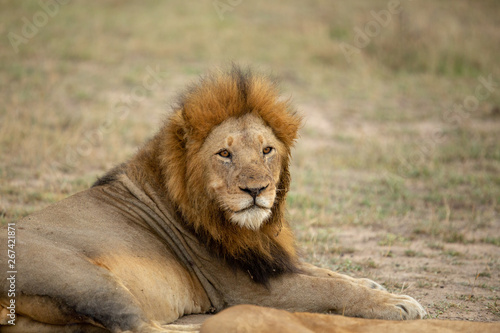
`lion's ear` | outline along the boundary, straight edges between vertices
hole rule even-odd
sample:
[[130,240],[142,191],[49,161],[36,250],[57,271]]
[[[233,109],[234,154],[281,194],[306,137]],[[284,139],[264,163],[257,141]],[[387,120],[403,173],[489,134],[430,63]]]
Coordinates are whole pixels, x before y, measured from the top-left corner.
[[180,145],[184,149],[185,145],[187,138],[187,134],[189,130],[185,119],[183,110],[177,110],[170,120],[170,125],[172,129],[171,133],[173,133],[178,146]]

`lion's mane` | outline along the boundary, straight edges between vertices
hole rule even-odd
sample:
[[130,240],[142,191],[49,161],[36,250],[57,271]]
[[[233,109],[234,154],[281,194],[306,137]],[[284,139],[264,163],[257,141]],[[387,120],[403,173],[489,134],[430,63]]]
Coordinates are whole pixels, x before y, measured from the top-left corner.
[[[290,175],[289,170],[290,150],[296,139],[301,119],[291,107],[288,101],[280,99],[275,82],[264,76],[256,75],[249,70],[233,66],[228,72],[211,72],[180,95],[174,111],[156,136],[144,146],[130,163],[119,167],[98,181],[96,186],[114,179],[113,175],[124,169],[140,183],[145,182],[154,187],[166,200],[171,202],[178,215],[187,227],[214,256],[227,262],[230,266],[239,268],[248,273],[254,281],[265,284],[271,277],[287,272],[295,272],[297,263],[294,239],[288,223],[285,218],[285,199],[290,186]],[[263,119],[286,148],[286,158],[282,159],[281,171],[276,200],[272,210],[272,215],[258,231],[242,228],[229,221],[216,203],[206,196],[204,173],[198,152],[212,129],[230,117],[240,117],[251,112]]]

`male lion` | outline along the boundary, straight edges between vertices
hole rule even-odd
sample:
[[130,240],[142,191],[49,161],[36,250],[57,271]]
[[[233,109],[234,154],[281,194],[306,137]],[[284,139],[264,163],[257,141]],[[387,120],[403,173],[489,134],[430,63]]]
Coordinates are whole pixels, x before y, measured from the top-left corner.
[[[182,94],[174,111],[157,135],[144,145],[132,159],[108,172],[90,188],[29,216],[17,223],[16,266],[17,272],[15,306],[17,314],[16,326],[4,327],[25,332],[62,331],[162,332],[162,326],[188,314],[215,312],[236,304],[254,304],[294,311],[331,312],[352,316],[395,320],[421,318],[426,312],[412,297],[390,294],[376,283],[367,279],[355,279],[301,262],[297,258],[293,236],[285,216],[285,198],[290,185],[289,162],[290,150],[297,136],[300,120],[286,101],[280,100],[274,84],[270,80],[234,66],[230,71],[209,74]],[[1,279],[0,320],[5,325],[9,318],[8,280]],[[1,271],[8,271],[6,260],[2,255]],[[6,248],[6,232],[2,232],[2,248]]]

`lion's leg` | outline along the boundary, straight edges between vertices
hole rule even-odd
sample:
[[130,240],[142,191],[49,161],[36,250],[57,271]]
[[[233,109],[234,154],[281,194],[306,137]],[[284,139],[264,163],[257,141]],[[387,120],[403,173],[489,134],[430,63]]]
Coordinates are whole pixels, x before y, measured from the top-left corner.
[[[354,287],[355,293],[366,294],[368,296],[365,300],[368,304],[363,304],[360,309],[368,307],[374,316],[359,315],[353,314],[353,316],[359,316],[369,318],[394,319],[410,319],[421,318],[427,313],[424,309],[416,300],[409,296],[403,295],[398,295],[387,292],[385,288],[379,284],[367,278],[354,278],[347,275],[341,274],[306,263],[302,263],[301,268],[304,273],[314,277],[329,279],[339,283],[358,285],[359,289]],[[347,305],[343,307],[342,311],[336,310],[331,312],[341,313],[344,314],[348,307],[354,307],[351,305]],[[400,312],[399,317],[394,318],[390,312],[391,306],[396,312]],[[373,289],[373,292],[366,292],[365,288]],[[362,298],[361,304],[364,302]]]
[[392,294],[369,283],[340,274],[325,270],[305,266],[302,273],[286,274],[270,281],[268,288],[258,286],[254,283],[244,283],[242,278],[235,284],[239,287],[223,290],[228,298],[229,305],[244,304],[254,304],[263,306],[283,309],[291,311],[312,312],[331,312],[353,317],[373,318],[397,320],[422,318],[426,313],[423,307],[415,300],[409,296]]
[[370,279],[364,278],[354,278],[347,275],[334,272],[330,270],[318,267],[308,263],[301,263],[300,269],[312,276],[329,278],[340,279],[345,279],[365,286],[369,288],[374,289],[386,290],[386,288],[374,281]]
[[90,324],[55,325],[48,324],[36,321],[28,317],[18,315],[16,318],[15,325],[9,325],[1,326],[1,331],[7,333],[17,333],[21,332],[26,333],[72,333],[74,332],[103,333],[109,332],[110,331]]
[[[87,324],[105,328],[113,332],[131,331],[138,332],[147,332],[148,327],[158,327],[145,316],[141,307],[135,298],[114,274],[102,267],[95,265],[83,255],[70,248],[60,248],[33,237],[28,246],[22,246],[17,267],[16,293],[15,298],[16,314],[28,318],[36,322],[54,325],[64,325]],[[0,303],[5,309],[10,300],[4,298],[8,293],[2,292]],[[0,281],[0,291],[9,289],[5,281]],[[43,260],[40,260],[40,253],[43,253]]]

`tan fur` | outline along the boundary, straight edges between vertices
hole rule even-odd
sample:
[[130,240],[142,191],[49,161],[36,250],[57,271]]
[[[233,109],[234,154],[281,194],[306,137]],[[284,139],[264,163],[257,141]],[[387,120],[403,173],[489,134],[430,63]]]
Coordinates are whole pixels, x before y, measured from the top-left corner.
[[[354,316],[395,320],[421,318],[426,312],[412,297],[390,294],[372,280],[352,278],[300,262],[296,254],[294,237],[285,216],[286,195],[290,187],[289,163],[291,150],[301,121],[288,102],[280,99],[274,84],[269,79],[235,67],[229,71],[211,73],[186,91],[158,134],[143,146],[130,161],[117,167],[96,182],[93,187],[26,217],[16,224],[18,241],[16,300],[19,329],[26,332],[49,331],[107,330],[115,332],[163,332],[162,326],[184,315],[215,312],[237,304],[255,304],[294,311],[331,312]],[[8,282],[4,279],[0,284],[0,323],[5,324],[8,318]],[[6,248],[6,232],[1,232],[0,247]],[[9,271],[6,260],[1,256],[0,270]]]
[[203,323],[200,333],[221,333],[246,332],[273,333],[277,332],[298,333],[326,333],[330,332],[341,333],[421,333],[495,333],[500,332],[500,323],[478,323],[462,321],[436,320],[414,321],[395,322],[379,320],[371,320],[333,315],[302,313],[292,313],[280,310],[247,305],[240,305],[223,311]]

